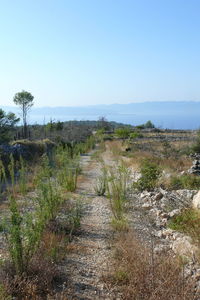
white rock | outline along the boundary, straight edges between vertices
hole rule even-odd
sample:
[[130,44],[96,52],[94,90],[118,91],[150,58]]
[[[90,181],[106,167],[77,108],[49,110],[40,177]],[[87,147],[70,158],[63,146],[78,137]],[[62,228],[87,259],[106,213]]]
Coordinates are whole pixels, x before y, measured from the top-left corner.
[[177,238],[172,244],[172,249],[175,253],[186,257],[193,258],[195,254],[198,250],[198,248],[192,244],[192,240],[191,238],[187,236],[183,236],[182,238]]
[[164,245],[160,244],[162,245],[157,245],[154,249],[154,253],[159,254],[160,252],[169,250],[169,247],[166,245]]
[[146,191],[144,191],[140,194],[140,198],[143,198],[141,199],[148,197],[150,197],[150,193]]
[[164,195],[165,195],[169,192],[161,188],[159,188],[159,191]]
[[181,233],[177,232],[174,231],[172,235],[172,239],[175,240],[183,236]]
[[170,219],[171,218],[179,214],[180,214],[181,210],[179,209],[176,209],[172,210],[169,214]]
[[167,238],[171,238],[173,235],[173,230],[171,229],[163,229],[162,232],[163,237]]
[[160,218],[167,218],[168,220],[169,214],[165,212],[162,212],[160,216],[162,217]]
[[188,199],[192,199],[193,196],[195,192],[194,190],[181,189],[183,190],[176,190],[176,193],[180,196]]
[[162,214],[162,210],[161,210],[157,208],[152,208],[150,211],[151,214],[156,217],[160,216]]
[[200,209],[200,191],[197,191],[199,192],[195,195],[194,195],[192,203],[194,208]]
[[166,226],[168,220],[166,219],[168,218],[165,218],[161,219],[157,219],[155,223],[156,223],[157,226],[161,227]]
[[162,238],[163,237],[163,233],[162,230],[160,230],[156,232],[155,235],[156,236],[159,238]]
[[142,206],[142,208],[147,209],[147,210],[152,208],[152,205],[149,203],[144,203]]

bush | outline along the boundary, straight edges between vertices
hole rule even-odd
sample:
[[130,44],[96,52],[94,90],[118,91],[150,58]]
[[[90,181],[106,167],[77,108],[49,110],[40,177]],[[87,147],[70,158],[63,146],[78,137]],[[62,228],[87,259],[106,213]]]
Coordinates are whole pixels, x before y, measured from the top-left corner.
[[115,130],[115,134],[120,138],[125,139],[129,137],[130,132],[130,128],[125,127],[123,128],[118,128]]
[[150,190],[154,189],[157,183],[159,176],[160,178],[161,171],[159,167],[156,163],[152,162],[148,159],[146,159],[142,161],[140,172],[141,172],[141,176],[137,182],[135,184],[134,182],[134,187],[141,191],[146,190]]
[[15,132],[15,126],[19,121],[20,119],[16,117],[14,113],[7,113],[0,109],[0,144],[9,142],[13,137],[13,132]]

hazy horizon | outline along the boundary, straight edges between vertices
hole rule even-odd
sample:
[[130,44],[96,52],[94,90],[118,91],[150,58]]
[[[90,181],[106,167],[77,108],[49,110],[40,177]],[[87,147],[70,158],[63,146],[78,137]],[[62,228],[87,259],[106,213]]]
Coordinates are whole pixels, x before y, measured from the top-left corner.
[[[110,103],[104,103],[90,104],[82,105],[84,104],[74,105],[42,105],[38,105],[34,103],[33,107],[30,109],[39,108],[48,108],[67,107],[75,107],[79,108],[83,107],[100,106],[104,106],[123,105],[137,104],[154,103],[182,103],[187,102],[196,103],[200,103],[200,100],[172,100],[168,101],[166,100],[162,100],[152,101],[154,100],[148,101],[144,101],[140,100],[142,101],[136,101],[132,102],[132,101],[125,103],[120,102]],[[12,104],[11,102],[11,105],[1,105],[1,108],[8,107],[12,108],[19,109],[14,103]]]
[[[149,120],[153,121],[156,127],[176,129],[198,129],[200,126],[199,116],[200,108],[200,101],[192,101],[160,102],[143,102],[124,104],[119,104],[80,106],[59,106],[51,107],[47,106],[43,107],[33,107],[30,112],[29,117],[29,123],[32,124],[36,123],[43,124],[48,122],[52,119],[54,121],[85,120],[97,120],[102,116],[106,117],[110,121],[114,121],[127,124],[136,125],[142,124]],[[18,107],[10,106],[4,106],[3,109],[7,111],[12,111],[19,115],[20,111]]]

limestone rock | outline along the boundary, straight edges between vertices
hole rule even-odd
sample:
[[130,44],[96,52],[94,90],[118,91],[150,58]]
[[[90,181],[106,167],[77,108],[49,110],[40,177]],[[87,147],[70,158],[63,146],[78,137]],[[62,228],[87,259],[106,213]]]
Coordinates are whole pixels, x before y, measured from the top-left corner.
[[196,159],[193,161],[193,165],[192,166],[188,171],[188,173],[196,175],[200,175],[200,160],[199,156],[194,158]]
[[172,244],[172,249],[176,254],[190,258],[193,258],[197,252],[198,250],[198,248],[192,244],[192,239],[188,236],[184,236],[176,239]]
[[195,195],[194,195],[192,203],[194,208],[200,209],[200,191],[197,191],[199,192]]
[[179,214],[180,214],[181,210],[179,209],[176,209],[172,210],[169,214],[170,219],[171,218]]

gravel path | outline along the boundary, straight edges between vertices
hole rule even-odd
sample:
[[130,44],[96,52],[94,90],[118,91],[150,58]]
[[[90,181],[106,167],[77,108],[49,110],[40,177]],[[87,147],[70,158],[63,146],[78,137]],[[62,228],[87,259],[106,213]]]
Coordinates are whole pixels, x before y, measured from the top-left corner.
[[75,236],[71,245],[72,251],[67,255],[66,266],[66,271],[68,280],[67,285],[67,299],[116,299],[120,299],[120,297],[116,295],[116,291],[110,289],[104,282],[102,277],[108,272],[113,254],[111,246],[113,235],[113,233],[109,225],[111,217],[108,200],[104,197],[99,197],[95,196],[93,188],[99,172],[100,166],[95,162],[91,160],[91,155],[83,156],[81,161],[83,172],[83,179],[78,188],[77,194],[84,198],[83,211],[83,217],[81,223],[81,229],[78,236]]

